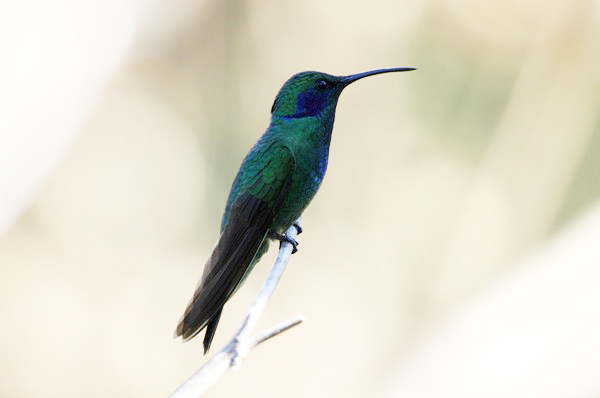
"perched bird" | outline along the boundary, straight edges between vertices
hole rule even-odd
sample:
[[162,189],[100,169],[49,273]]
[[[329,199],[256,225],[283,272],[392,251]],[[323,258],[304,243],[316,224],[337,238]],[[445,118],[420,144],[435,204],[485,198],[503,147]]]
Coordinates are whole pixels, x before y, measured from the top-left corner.
[[[288,240],[283,234],[299,217],[317,192],[325,175],[336,107],[340,94],[345,87],[362,78],[382,73],[410,71],[416,68],[392,68],[376,70],[347,76],[334,76],[318,72],[302,72],[291,77],[282,87],[276,97],[271,110],[271,121],[267,130],[247,154],[233,183],[226,205],[222,221],[220,238],[205,266],[201,280],[176,330],[176,337],[181,335],[185,342],[192,338],[205,328],[204,353],[208,352],[218,324],[224,305],[243,283],[254,266],[268,249],[270,240]],[[295,253],[297,242],[291,241]]]

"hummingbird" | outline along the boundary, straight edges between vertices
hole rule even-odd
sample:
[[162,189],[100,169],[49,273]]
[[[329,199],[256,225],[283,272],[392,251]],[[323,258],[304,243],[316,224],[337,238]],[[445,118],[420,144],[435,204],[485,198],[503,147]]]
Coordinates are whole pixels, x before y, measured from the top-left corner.
[[245,157],[231,187],[221,224],[219,240],[205,266],[201,279],[189,304],[176,329],[175,337],[181,336],[184,341],[188,341],[206,328],[203,344],[205,355],[210,348],[224,305],[241,286],[257,262],[268,249],[271,240],[286,241],[293,245],[293,254],[297,249],[297,242],[284,236],[285,231],[293,225],[301,232],[301,228],[296,222],[316,194],[322,182],[326,171],[337,102],[343,89],[360,79],[382,73],[411,71],[416,69],[409,67],[398,67],[371,71],[345,76],[335,76],[320,72],[310,71],[298,73],[286,81],[278,93],[271,108],[271,120],[268,128]]

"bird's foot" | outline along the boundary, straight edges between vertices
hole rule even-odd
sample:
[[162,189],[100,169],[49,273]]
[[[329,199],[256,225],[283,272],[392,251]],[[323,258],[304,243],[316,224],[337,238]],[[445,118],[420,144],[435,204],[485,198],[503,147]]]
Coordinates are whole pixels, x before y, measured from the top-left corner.
[[296,228],[297,232],[298,235],[302,233],[303,231],[302,227],[300,226],[299,222],[296,222],[292,225]]
[[280,246],[281,248],[281,244],[284,242],[290,243],[293,247],[292,252],[292,254],[296,253],[298,251],[297,247],[299,244],[296,240],[289,237],[285,235],[283,235],[280,240]]
[[[271,236],[272,238],[280,241],[280,248],[284,241],[285,242],[290,243],[293,247],[292,254],[296,253],[298,251],[297,247],[299,244],[296,240],[291,238],[286,235],[283,235],[272,231]],[[295,227],[298,229],[298,226]]]

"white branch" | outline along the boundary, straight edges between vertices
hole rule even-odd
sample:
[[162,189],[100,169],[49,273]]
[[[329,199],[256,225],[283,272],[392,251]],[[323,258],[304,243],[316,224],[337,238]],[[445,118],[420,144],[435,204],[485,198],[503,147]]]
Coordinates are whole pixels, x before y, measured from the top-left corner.
[[[185,398],[198,397],[202,394],[230,369],[241,366],[241,361],[253,347],[277,335],[302,322],[304,318],[299,315],[287,321],[281,323],[265,331],[256,337],[250,337],[250,333],[255,326],[267,303],[274,291],[284,271],[293,249],[292,243],[282,242],[276,261],[252,306],[249,310],[239,330],[229,342],[175,391],[168,398]],[[286,236],[292,240],[296,238],[298,230],[293,226],[286,231]]]

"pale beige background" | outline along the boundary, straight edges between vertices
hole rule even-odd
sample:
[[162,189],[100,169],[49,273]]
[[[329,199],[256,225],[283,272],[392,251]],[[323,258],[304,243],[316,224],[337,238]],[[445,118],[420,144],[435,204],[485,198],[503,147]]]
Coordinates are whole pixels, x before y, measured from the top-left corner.
[[[391,66],[417,66],[417,72],[371,77],[348,88],[340,99],[327,176],[320,193],[304,216],[301,244],[259,325],[259,330],[301,312],[308,321],[255,350],[239,372],[230,373],[205,396],[298,397],[600,397],[600,294],[597,288],[600,275],[600,95],[599,3],[591,1],[541,0],[490,2],[472,0],[350,1],[65,1],[15,1],[2,4],[0,15],[0,326],[0,397],[165,397],[204,362],[200,338],[184,344],[171,337],[215,241],[227,192],[241,159],[268,124],[270,106],[279,87],[292,73],[313,69],[340,75]],[[272,251],[226,308],[213,347],[218,348],[233,334],[275,258]]]

